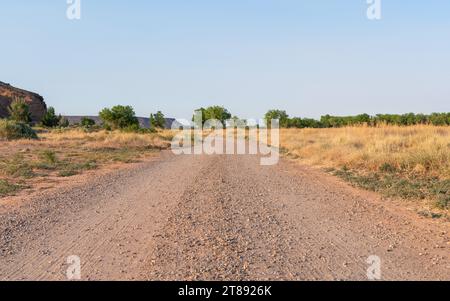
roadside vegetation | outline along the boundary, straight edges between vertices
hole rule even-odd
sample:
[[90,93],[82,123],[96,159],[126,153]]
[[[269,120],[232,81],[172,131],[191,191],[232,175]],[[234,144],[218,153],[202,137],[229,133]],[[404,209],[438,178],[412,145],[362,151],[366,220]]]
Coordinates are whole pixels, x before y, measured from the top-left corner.
[[[430,210],[440,210],[443,214],[424,210],[424,215],[439,217],[447,214],[450,206],[450,113],[387,115],[372,116],[366,114],[344,117],[325,115],[318,120],[306,118],[290,117],[284,110],[269,110],[265,116],[266,120],[279,119],[281,128],[281,149],[285,156],[306,164],[320,167],[358,186],[392,197],[431,201]],[[32,126],[29,108],[23,100],[15,99],[9,108],[10,118],[0,121],[0,197],[16,193],[22,189],[30,187],[39,179],[48,178],[68,177],[113,163],[125,163],[136,162],[157,150],[168,148],[175,133],[164,129],[166,119],[161,111],[150,115],[149,128],[142,128],[132,107],[120,105],[103,109],[99,114],[101,125],[88,118],[83,118],[79,124],[71,124],[50,106],[40,124]],[[198,109],[204,121],[215,119],[225,124],[228,119],[240,120],[221,105]]]
[[168,148],[173,135],[170,131],[162,131],[164,116],[161,112],[157,112],[155,125],[159,130],[141,128],[132,107],[126,106],[116,106],[110,109],[106,108],[99,113],[102,125],[97,125],[93,119],[83,118],[79,124],[69,124],[68,120],[56,113],[54,108],[49,107],[39,124],[32,124],[29,106],[22,99],[15,99],[9,107],[9,119],[0,119],[0,197],[14,194],[25,188],[33,188],[34,184],[52,179],[74,176],[88,170],[97,169],[112,164],[137,162],[153,154],[162,149]]
[[0,140],[32,139],[37,139],[37,135],[35,131],[31,128],[31,115],[29,107],[23,99],[17,98],[12,101],[12,102],[8,110],[10,117],[9,119],[0,119]]
[[80,128],[74,129],[39,129],[39,139],[31,140],[24,139],[12,141],[5,141],[0,144],[0,197],[16,193],[23,188],[32,188],[33,184],[41,181],[73,176],[89,170],[98,169],[113,164],[138,162],[154,154],[158,151],[169,147],[172,136],[170,132],[163,132],[147,134],[100,130],[87,132]]
[[363,126],[376,127],[381,125],[404,126],[423,125],[446,126],[450,126],[450,113],[434,113],[429,115],[409,113],[405,114],[378,114],[374,116],[367,114],[361,114],[353,116],[338,116],[324,115],[318,120],[310,118],[291,117],[283,110],[269,110],[265,115],[265,120],[270,124],[270,119],[278,119],[280,123],[280,128],[336,128],[352,126]]
[[[225,108],[221,106],[209,106],[211,107],[203,108],[203,107],[196,110],[194,116],[192,117],[192,121],[195,122],[196,116],[201,117],[203,125],[206,121],[211,120],[217,120],[221,122],[224,126],[226,125],[226,121],[231,119],[232,117],[231,113]],[[201,126],[198,123],[197,126]]]
[[166,122],[164,114],[160,111],[159,111],[155,114],[150,114],[149,123],[149,124],[151,130],[160,129],[165,129],[166,125]]
[[59,127],[64,128],[69,126],[69,124],[67,120],[60,115],[56,115],[55,110],[53,107],[49,107],[46,113],[43,117],[40,124],[42,127],[49,128],[54,128]]
[[37,139],[37,134],[28,124],[5,119],[0,119],[0,140],[7,140],[28,139]]
[[103,109],[99,114],[99,116],[103,122],[104,127],[109,130],[137,131],[139,128],[139,123],[134,111],[132,107],[128,106],[123,106],[119,105],[111,108],[111,109],[107,108]]
[[[431,200],[432,209],[438,209],[448,212],[450,205],[450,127],[444,127],[426,125],[404,126],[382,126],[372,127],[366,126],[319,129],[281,129],[281,142],[282,152],[287,156],[305,164],[321,167],[334,174],[360,187],[370,190],[379,192],[387,196],[419,200]],[[433,217],[439,217],[439,214],[429,213]]]

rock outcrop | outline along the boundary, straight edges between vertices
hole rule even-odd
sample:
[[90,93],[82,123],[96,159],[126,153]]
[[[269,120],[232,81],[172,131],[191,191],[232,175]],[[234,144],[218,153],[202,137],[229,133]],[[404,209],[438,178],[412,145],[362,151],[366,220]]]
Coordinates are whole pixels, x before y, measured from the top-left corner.
[[0,118],[5,118],[9,116],[8,108],[13,100],[17,98],[22,99],[29,105],[32,119],[33,123],[39,123],[46,112],[47,108],[45,103],[43,97],[35,93],[16,88],[6,83],[0,82]]

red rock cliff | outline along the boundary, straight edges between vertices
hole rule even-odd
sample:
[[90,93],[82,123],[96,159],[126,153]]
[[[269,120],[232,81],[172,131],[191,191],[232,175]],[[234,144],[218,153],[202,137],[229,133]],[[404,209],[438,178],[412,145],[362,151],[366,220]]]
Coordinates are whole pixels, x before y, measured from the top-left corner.
[[47,109],[46,105],[44,101],[43,97],[35,93],[16,88],[6,83],[0,82],[0,118],[5,118],[9,116],[8,109],[9,106],[14,99],[17,98],[23,99],[29,105],[32,118],[33,122],[36,123],[40,122]]

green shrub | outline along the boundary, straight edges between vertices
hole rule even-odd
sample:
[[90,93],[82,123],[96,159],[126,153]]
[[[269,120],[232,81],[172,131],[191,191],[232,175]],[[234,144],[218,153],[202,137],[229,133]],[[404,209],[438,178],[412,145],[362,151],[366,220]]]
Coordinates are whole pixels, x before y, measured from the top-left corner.
[[90,170],[95,169],[98,167],[96,163],[92,161],[88,161],[84,163],[73,163],[65,162],[58,174],[59,177],[70,177],[76,175],[80,173],[84,170]]
[[7,159],[0,161],[0,172],[8,176],[16,178],[31,178],[35,176],[35,174],[33,170],[33,166],[32,166],[27,162],[22,154],[17,154],[10,159]]
[[57,163],[58,159],[57,160],[56,153],[53,151],[49,150],[45,150],[41,152],[40,155],[41,160],[46,163],[53,164]]
[[47,111],[43,117],[41,121],[42,126],[47,127],[56,127],[60,124],[62,117],[56,115],[55,110],[53,107],[49,107]]
[[94,126],[97,123],[94,120],[86,117],[83,117],[81,120],[81,126],[86,128],[90,128]]
[[441,209],[450,209],[450,196],[446,195],[441,195],[443,196],[440,196],[436,203],[436,206]]
[[0,197],[2,197],[13,193],[19,190],[20,190],[21,187],[19,185],[11,184],[8,181],[0,179]]
[[113,129],[117,129],[134,128],[139,127],[139,122],[135,115],[134,109],[130,106],[123,106],[119,105],[111,108],[111,109],[107,108],[103,109],[99,114],[99,116],[103,122],[104,125],[109,127]]
[[31,114],[29,109],[29,105],[21,98],[17,98],[13,100],[8,109],[10,115],[10,119],[16,122],[24,123],[29,124],[31,121]]
[[0,140],[7,140],[30,139],[36,139],[38,138],[36,133],[28,124],[4,119],[0,119]]
[[155,114],[151,114],[150,117],[150,128],[154,129],[155,128],[159,128],[164,129],[165,127],[165,118],[164,114],[160,111],[159,111]]
[[136,124],[120,129],[120,131],[127,133],[143,133],[141,134],[147,133],[151,133],[156,131],[154,129],[150,129],[142,128],[138,125],[140,124]]

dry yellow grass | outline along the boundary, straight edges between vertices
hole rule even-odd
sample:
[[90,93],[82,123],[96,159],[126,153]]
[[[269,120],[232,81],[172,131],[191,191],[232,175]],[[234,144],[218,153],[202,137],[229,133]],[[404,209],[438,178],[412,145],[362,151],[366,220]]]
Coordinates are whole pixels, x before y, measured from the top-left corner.
[[281,129],[281,145],[289,154],[306,163],[323,167],[346,168],[369,172],[379,171],[385,168],[390,168],[409,174],[417,174],[423,176],[432,176],[445,179],[450,178],[450,127],[421,126],[401,127],[387,126],[383,127],[358,127],[327,129]]
[[[69,144],[74,144],[77,146],[81,146],[92,149],[103,148],[114,148],[118,149],[127,148],[165,148],[168,146],[167,142],[170,138],[170,133],[162,132],[149,134],[133,133],[129,133],[117,131],[112,132],[106,131],[88,132],[78,129],[73,130],[57,130],[39,134],[41,140],[36,142],[36,144],[40,144],[54,146],[59,146]],[[16,143],[24,143],[24,140],[21,140]]]
[[305,164],[326,168],[345,179],[361,187],[383,193],[392,196],[415,199],[429,199],[439,209],[448,210],[450,202],[450,127],[418,126],[405,127],[387,126],[379,127],[355,127],[328,129],[281,129],[281,144],[282,152],[287,156]]
[[0,142],[0,197],[15,192],[21,188],[26,187],[36,179],[50,177],[66,177],[81,173],[85,170],[95,169],[113,163],[128,163],[137,161],[144,156],[169,147],[172,134],[171,132],[163,132],[148,134],[99,131],[95,132],[86,132],[80,129],[46,131],[39,133],[39,140],[28,140],[6,141]]

